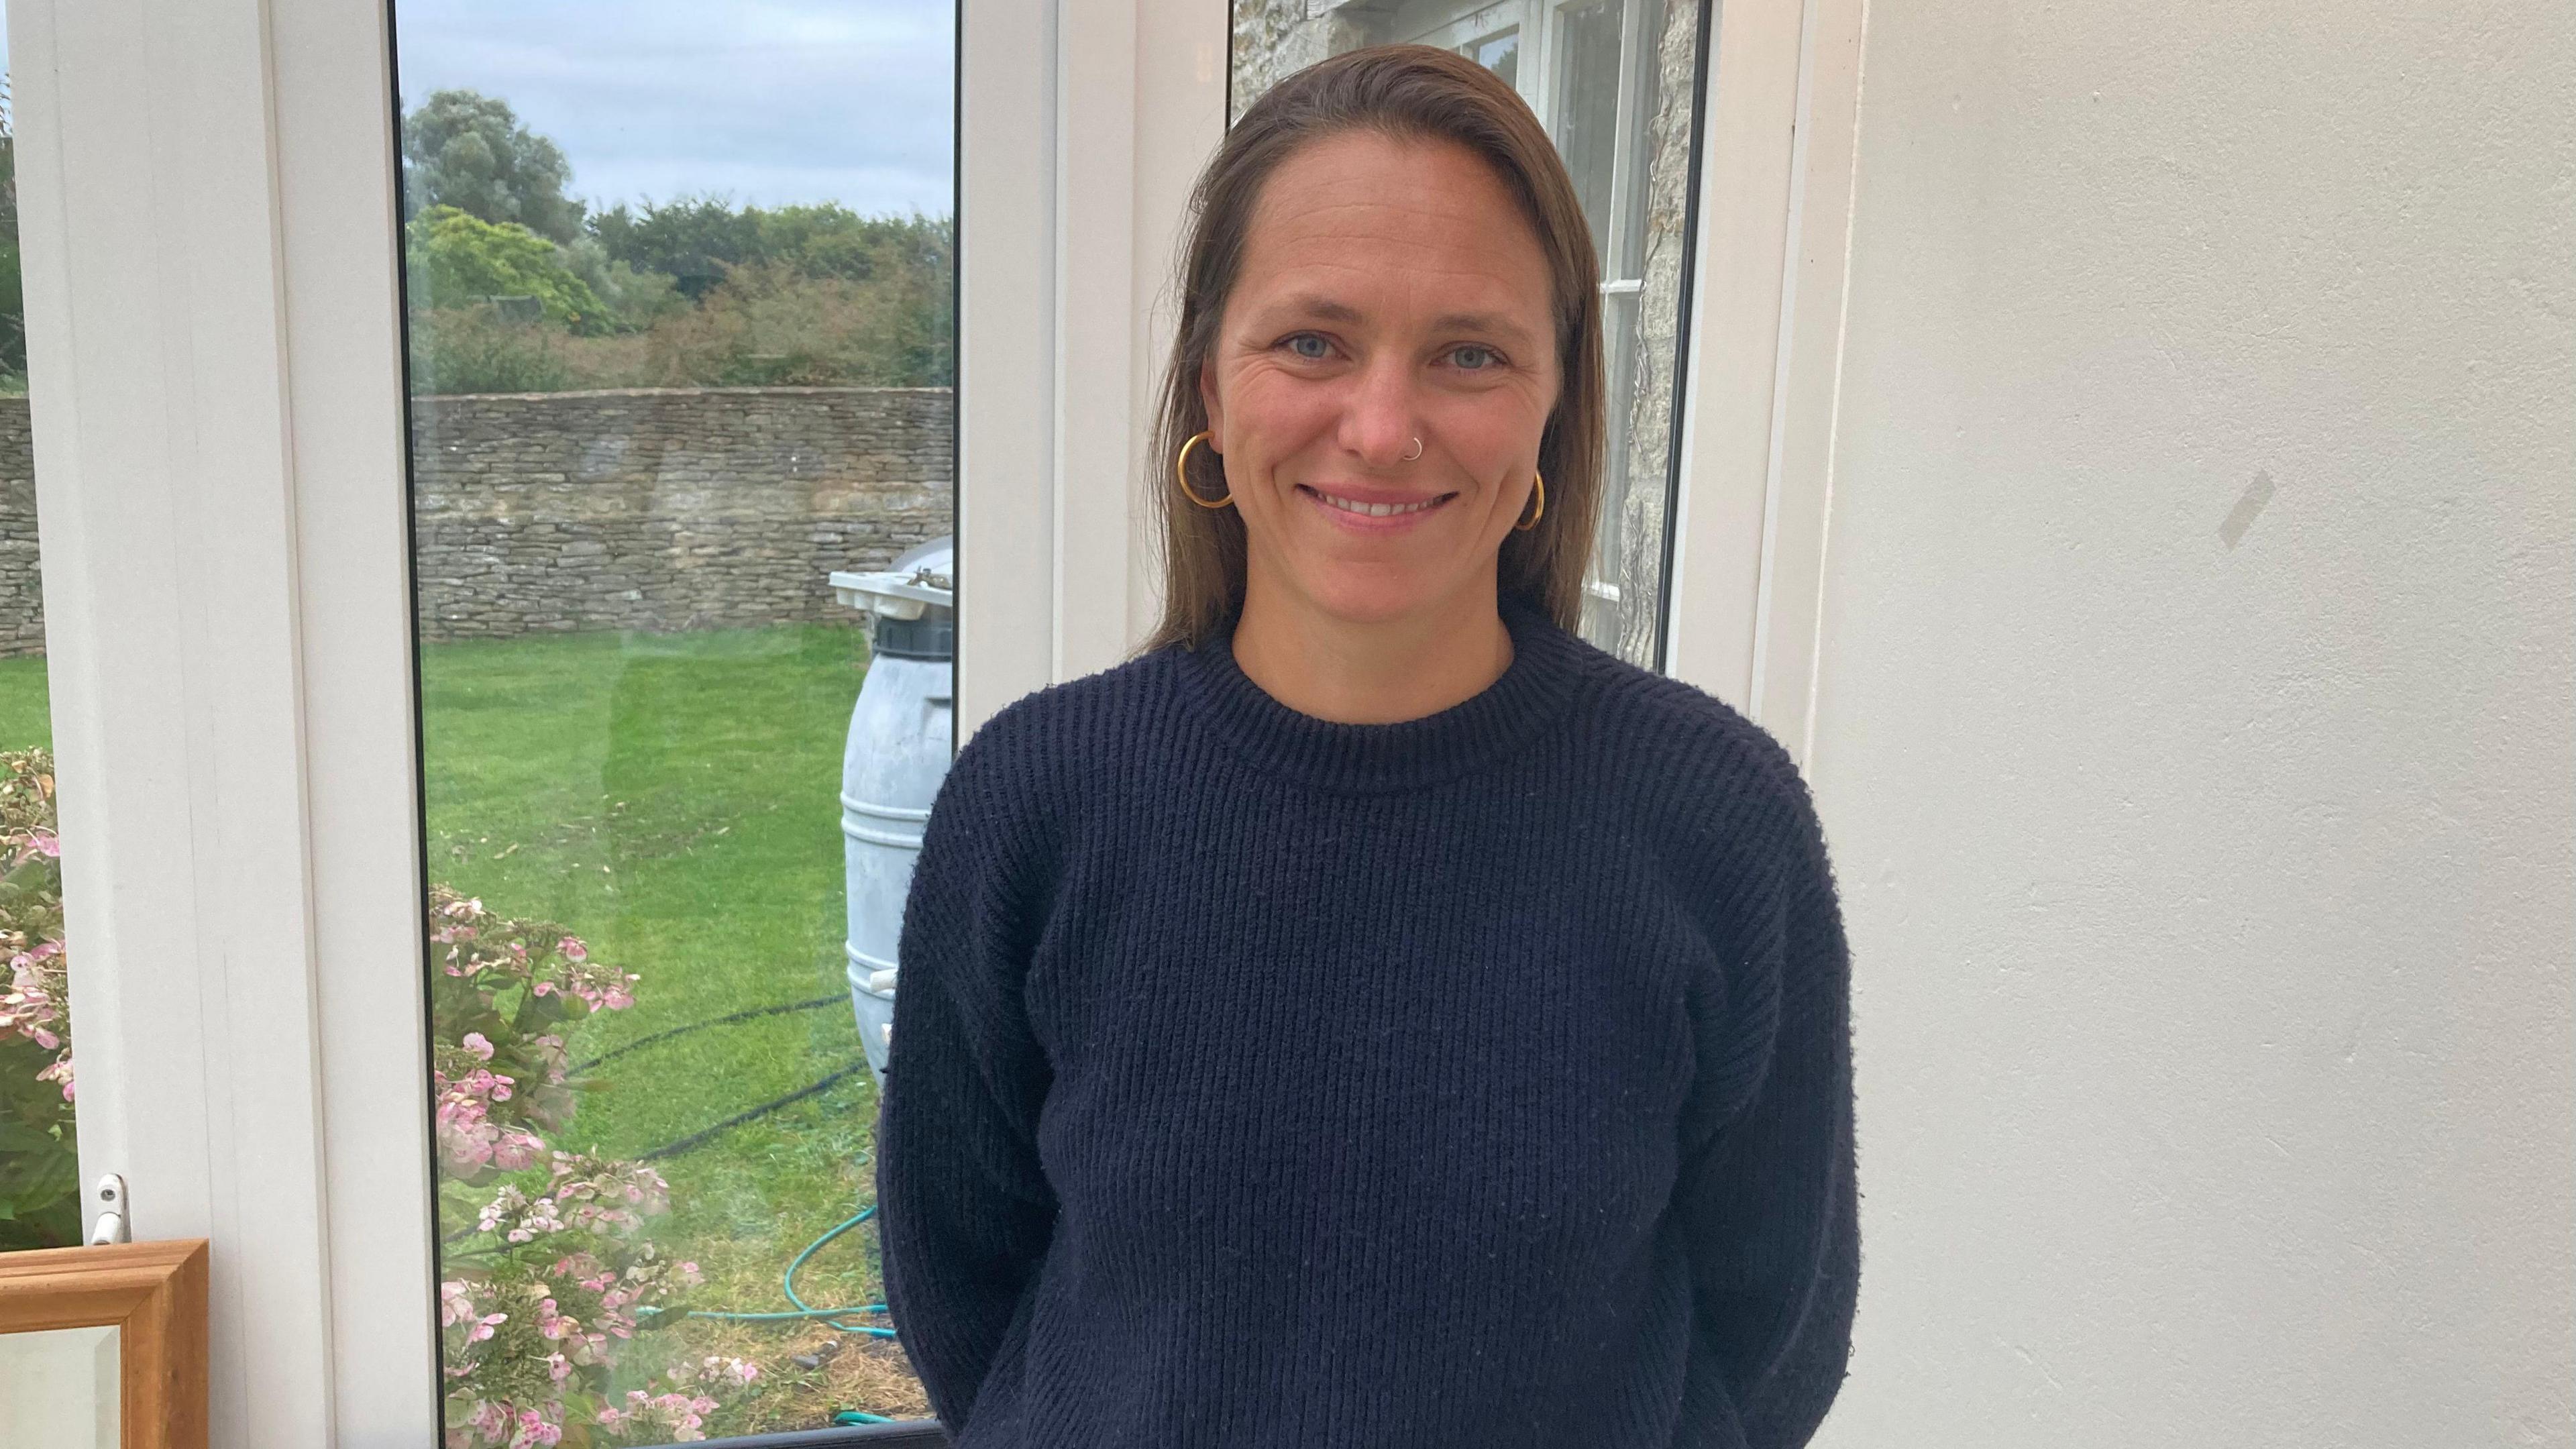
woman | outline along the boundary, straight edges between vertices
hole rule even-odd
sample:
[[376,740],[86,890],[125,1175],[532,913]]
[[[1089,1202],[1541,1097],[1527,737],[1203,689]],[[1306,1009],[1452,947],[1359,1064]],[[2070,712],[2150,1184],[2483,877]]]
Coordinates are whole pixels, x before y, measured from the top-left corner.
[[1847,957],[1821,830],[1794,764],[1768,735],[1710,696],[1607,655],[1572,634],[1598,494],[1604,411],[1594,253],[1575,194],[1543,130],[1508,86],[1461,56],[1413,45],[1348,52],[1285,80],[1246,112],[1200,180],[1162,415],[1168,613],[1139,658],[1015,701],[971,736],[939,793],[911,888],[878,1153],[887,1302],[936,1412],[967,1449],[1223,1446],[1791,1446],[1808,1440],[1843,1378],[1857,1278]]

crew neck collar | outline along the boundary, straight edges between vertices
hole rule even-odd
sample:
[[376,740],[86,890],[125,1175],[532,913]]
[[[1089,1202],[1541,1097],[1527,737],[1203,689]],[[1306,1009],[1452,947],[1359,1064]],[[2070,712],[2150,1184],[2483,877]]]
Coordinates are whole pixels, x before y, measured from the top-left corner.
[[1513,657],[1503,674],[1474,696],[1431,714],[1399,722],[1358,724],[1320,719],[1282,704],[1243,672],[1233,653],[1234,618],[1202,647],[1176,649],[1185,696],[1206,724],[1256,765],[1314,787],[1345,793],[1379,793],[1420,787],[1461,775],[1524,745],[1559,720],[1577,692],[1590,646],[1561,628],[1534,603],[1506,593],[1497,607],[1513,643]]

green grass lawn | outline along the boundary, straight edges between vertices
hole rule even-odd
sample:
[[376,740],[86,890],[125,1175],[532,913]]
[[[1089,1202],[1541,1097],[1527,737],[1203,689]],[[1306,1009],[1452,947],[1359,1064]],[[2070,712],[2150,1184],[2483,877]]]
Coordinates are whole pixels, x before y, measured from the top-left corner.
[[[594,956],[640,974],[634,1008],[590,1017],[569,1042],[577,1061],[663,1031],[750,1008],[834,996],[833,1006],[700,1030],[609,1061],[558,1146],[635,1157],[865,1060],[846,997],[838,790],[843,734],[865,667],[864,635],[840,626],[790,626],[682,635],[588,634],[432,645],[422,653],[429,873],[509,916],[553,918],[584,938]],[[699,1306],[754,1311],[785,1309],[778,1276],[796,1251],[873,1200],[868,1150],[876,1108],[873,1078],[863,1069],[828,1090],[658,1164],[672,1187],[673,1214],[654,1223],[652,1237],[706,1272]],[[903,1414],[927,1412],[882,1341],[801,1374],[786,1358],[832,1335],[828,1329],[697,1322],[673,1331],[691,1352],[759,1353],[768,1381],[749,1417],[726,1415],[727,1433],[820,1423],[833,1406]],[[871,1223],[836,1240],[798,1274],[799,1294],[818,1307],[882,1302]],[[450,1225],[469,1222],[482,1191],[450,1189],[444,1204]]]
[[45,659],[41,657],[0,659],[0,751],[51,746],[48,684]]

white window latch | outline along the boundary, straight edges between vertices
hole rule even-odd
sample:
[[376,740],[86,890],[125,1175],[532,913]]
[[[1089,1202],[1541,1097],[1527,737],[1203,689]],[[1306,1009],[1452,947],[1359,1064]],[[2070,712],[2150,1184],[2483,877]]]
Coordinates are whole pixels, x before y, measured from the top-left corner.
[[86,1245],[97,1246],[131,1242],[126,1183],[119,1174],[106,1174],[96,1181],[92,1194],[99,1210],[86,1240]]

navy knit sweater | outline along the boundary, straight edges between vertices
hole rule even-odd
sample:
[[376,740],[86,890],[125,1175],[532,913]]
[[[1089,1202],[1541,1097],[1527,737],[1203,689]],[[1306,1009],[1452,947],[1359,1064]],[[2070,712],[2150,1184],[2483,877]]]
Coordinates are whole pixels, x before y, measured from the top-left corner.
[[1821,828],[1794,762],[1765,731],[1698,689],[1626,664],[1506,598],[1513,660],[1485,691],[1427,718],[1364,726],[1322,720],[1285,707],[1240,671],[1227,640],[1159,650],[1015,701],[971,736],[936,798],[908,899],[877,1165],[887,1299],[905,1351],[961,1449],[1193,1449],[1197,1446],[1778,1449],[1807,1442],[1845,1377],[1858,1275],[1848,956]]

